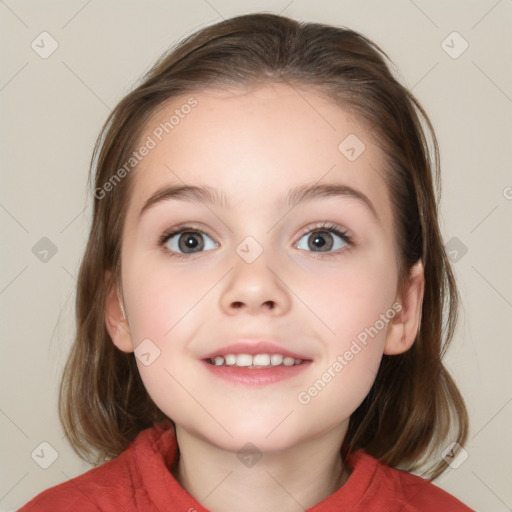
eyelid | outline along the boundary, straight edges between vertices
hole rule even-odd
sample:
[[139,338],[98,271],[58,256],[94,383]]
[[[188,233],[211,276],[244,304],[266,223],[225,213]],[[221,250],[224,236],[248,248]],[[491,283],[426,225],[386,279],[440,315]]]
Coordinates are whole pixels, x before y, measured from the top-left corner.
[[332,230],[341,232],[345,235],[347,239],[351,240],[353,236],[351,232],[346,228],[342,226],[332,222],[328,221],[317,221],[317,222],[309,225],[300,230],[299,235],[298,234],[299,239],[303,236],[313,231],[319,230],[332,231]]
[[159,245],[163,244],[167,241],[173,236],[189,231],[198,232],[204,234],[208,236],[218,244],[214,237],[210,234],[206,228],[200,225],[193,222],[184,222],[166,230],[162,234],[159,238]]

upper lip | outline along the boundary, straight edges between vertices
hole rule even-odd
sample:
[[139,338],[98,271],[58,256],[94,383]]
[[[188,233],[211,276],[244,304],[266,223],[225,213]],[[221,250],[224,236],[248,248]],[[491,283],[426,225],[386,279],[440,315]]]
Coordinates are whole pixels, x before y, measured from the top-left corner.
[[292,357],[296,359],[308,360],[309,358],[304,355],[292,351],[274,342],[260,339],[261,340],[239,340],[233,343],[221,347],[203,355],[200,359],[211,359],[217,356],[224,356],[228,354],[246,354],[250,355],[265,354],[280,354],[286,357]]

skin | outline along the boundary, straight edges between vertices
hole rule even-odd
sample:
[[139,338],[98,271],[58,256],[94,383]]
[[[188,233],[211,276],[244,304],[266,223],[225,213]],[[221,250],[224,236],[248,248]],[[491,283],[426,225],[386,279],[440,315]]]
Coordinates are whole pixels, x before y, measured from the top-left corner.
[[[139,370],[147,390],[159,408],[175,422],[181,456],[173,472],[181,484],[206,507],[215,512],[234,509],[295,511],[314,506],[344,484],[350,475],[350,466],[343,467],[338,453],[351,415],[370,390],[383,354],[396,354],[409,350],[418,329],[424,285],[421,261],[413,268],[404,296],[398,296],[398,277],[391,205],[384,180],[377,170],[384,168],[384,156],[358,121],[345,110],[316,93],[278,83],[257,88],[195,93],[198,104],[140,163],[131,176],[134,186],[128,207],[122,242],[122,284],[109,293],[105,318],[111,338],[119,349],[130,353],[147,337],[161,353],[148,367],[138,361]],[[306,371],[290,379],[264,387],[233,385],[211,375],[199,357],[241,337],[270,339],[313,360]],[[296,397],[318,380],[366,327],[372,326],[397,300],[403,308],[308,404],[301,404]],[[138,216],[146,200],[161,186],[185,184],[216,186],[233,202],[232,208],[175,200],[158,202]],[[362,201],[352,197],[316,198],[291,209],[279,204],[292,186],[316,183],[346,184],[364,193],[374,206],[377,218]],[[166,230],[185,222],[195,222],[204,234],[205,249],[181,259],[171,256],[170,248],[177,250],[178,237],[163,250],[157,240]],[[348,246],[334,234],[324,239],[335,244],[329,256],[307,245],[315,236],[305,232],[323,220],[350,231],[353,244]],[[155,114],[147,126],[142,141],[187,100],[188,96],[174,99]],[[355,134],[367,147],[352,163],[337,148],[349,134]],[[254,262],[248,263],[235,251],[246,236],[252,236],[264,251]],[[250,468],[235,455],[248,441],[257,447],[263,458]]]

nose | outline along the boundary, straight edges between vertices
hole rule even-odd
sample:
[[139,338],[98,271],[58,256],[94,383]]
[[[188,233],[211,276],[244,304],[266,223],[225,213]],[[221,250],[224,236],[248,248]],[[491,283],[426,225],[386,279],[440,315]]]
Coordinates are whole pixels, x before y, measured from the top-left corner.
[[253,315],[261,314],[282,315],[288,311],[291,303],[289,288],[286,286],[284,276],[280,275],[279,269],[268,266],[269,261],[264,257],[265,252],[255,261],[249,264],[240,258],[235,264],[234,268],[228,275],[228,280],[224,287],[221,298],[221,307],[225,313],[231,315],[243,312]]

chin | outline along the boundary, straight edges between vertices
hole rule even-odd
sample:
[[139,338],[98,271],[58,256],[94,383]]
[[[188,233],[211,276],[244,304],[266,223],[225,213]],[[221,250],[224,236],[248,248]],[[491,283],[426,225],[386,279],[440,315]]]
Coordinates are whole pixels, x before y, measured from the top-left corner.
[[291,419],[295,412],[288,411],[279,415],[260,415],[250,419],[237,417],[224,418],[216,417],[224,428],[213,420],[196,425],[182,426],[189,432],[220,449],[237,453],[244,450],[250,450],[253,444],[258,452],[266,453],[283,451],[291,448],[308,436],[304,422],[297,424]]

